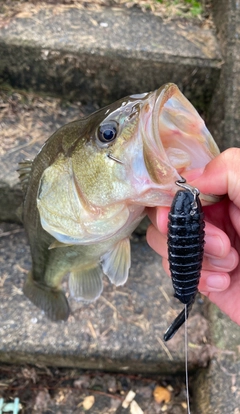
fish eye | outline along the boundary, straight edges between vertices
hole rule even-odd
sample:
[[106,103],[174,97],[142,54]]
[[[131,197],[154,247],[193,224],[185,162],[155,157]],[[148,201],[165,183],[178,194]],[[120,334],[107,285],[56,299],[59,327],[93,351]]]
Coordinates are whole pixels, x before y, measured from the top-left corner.
[[102,143],[107,143],[111,142],[116,138],[118,130],[118,126],[116,122],[110,122],[112,123],[108,123],[100,125],[97,132],[98,138]]

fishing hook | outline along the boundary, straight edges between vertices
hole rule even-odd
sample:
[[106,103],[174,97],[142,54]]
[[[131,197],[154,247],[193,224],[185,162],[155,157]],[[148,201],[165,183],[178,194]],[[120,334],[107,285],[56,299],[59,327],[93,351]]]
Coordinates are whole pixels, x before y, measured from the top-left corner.
[[175,184],[189,191],[193,194],[194,198],[194,199],[191,205],[192,205],[192,211],[189,213],[192,215],[194,215],[198,207],[197,202],[197,198],[200,194],[199,188],[193,187],[186,182],[186,179],[181,176],[181,180],[176,181]]
[[108,158],[109,158],[117,162],[118,163],[123,165],[124,163],[120,160],[113,156],[113,155],[109,153],[107,154]]

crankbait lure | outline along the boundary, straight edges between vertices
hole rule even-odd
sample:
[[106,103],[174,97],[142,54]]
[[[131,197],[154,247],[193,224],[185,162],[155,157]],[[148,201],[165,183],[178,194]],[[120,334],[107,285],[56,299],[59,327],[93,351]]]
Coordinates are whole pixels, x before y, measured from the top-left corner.
[[185,305],[185,309],[180,313],[167,330],[164,335],[164,340],[167,341],[173,337],[173,336],[188,317],[198,291],[198,286],[202,264],[204,249],[204,230],[205,224],[203,219],[204,215],[199,197],[199,190],[187,184],[185,178],[176,182],[177,185],[183,188],[177,192],[173,201],[169,215],[168,232],[168,250],[170,269],[173,286],[175,292],[174,296],[180,300]]

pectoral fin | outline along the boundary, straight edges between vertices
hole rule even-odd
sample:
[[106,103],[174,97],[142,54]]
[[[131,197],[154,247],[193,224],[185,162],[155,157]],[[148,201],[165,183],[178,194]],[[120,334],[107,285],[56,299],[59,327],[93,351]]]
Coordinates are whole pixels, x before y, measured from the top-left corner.
[[33,280],[31,272],[29,272],[28,276],[25,282],[23,289],[24,294],[39,308],[45,312],[46,316],[50,319],[54,321],[67,320],[70,312],[68,302],[63,291],[55,288],[40,284]]
[[115,245],[114,249],[108,252],[101,257],[102,266],[103,272],[107,275],[111,282],[117,286],[122,285],[126,282],[129,273],[129,269],[131,265],[131,256],[130,243],[129,238],[125,238],[119,242]]
[[86,301],[91,302],[97,299],[100,295],[103,289],[102,272],[101,267],[97,264],[89,265],[89,267],[80,268],[75,271],[71,272],[69,280],[69,289],[72,296],[77,299]]
[[56,248],[62,248],[72,246],[72,244],[65,244],[61,242],[60,242],[57,240],[56,240],[50,244],[48,248],[48,250],[50,250]]

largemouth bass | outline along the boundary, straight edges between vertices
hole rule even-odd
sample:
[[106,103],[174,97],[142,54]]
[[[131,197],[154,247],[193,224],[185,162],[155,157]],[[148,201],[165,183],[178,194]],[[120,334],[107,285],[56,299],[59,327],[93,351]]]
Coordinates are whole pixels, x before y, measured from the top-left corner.
[[[219,150],[203,121],[194,108],[174,84],[167,84],[156,91],[124,98],[86,117],[63,126],[48,139],[34,160],[21,162],[19,170],[24,191],[23,220],[30,244],[32,260],[32,269],[29,273],[23,288],[25,295],[52,320],[66,320],[70,312],[68,301],[60,287],[63,277],[69,272],[69,289],[72,297],[89,302],[96,300],[101,294],[103,288],[102,275],[108,276],[109,280],[116,285],[123,285],[127,279],[131,261],[129,237],[145,215],[145,207],[162,206],[170,206],[174,195],[178,189],[175,183],[184,171],[205,166],[213,158],[219,154]],[[214,202],[211,197],[202,195],[202,201],[206,203]]]

